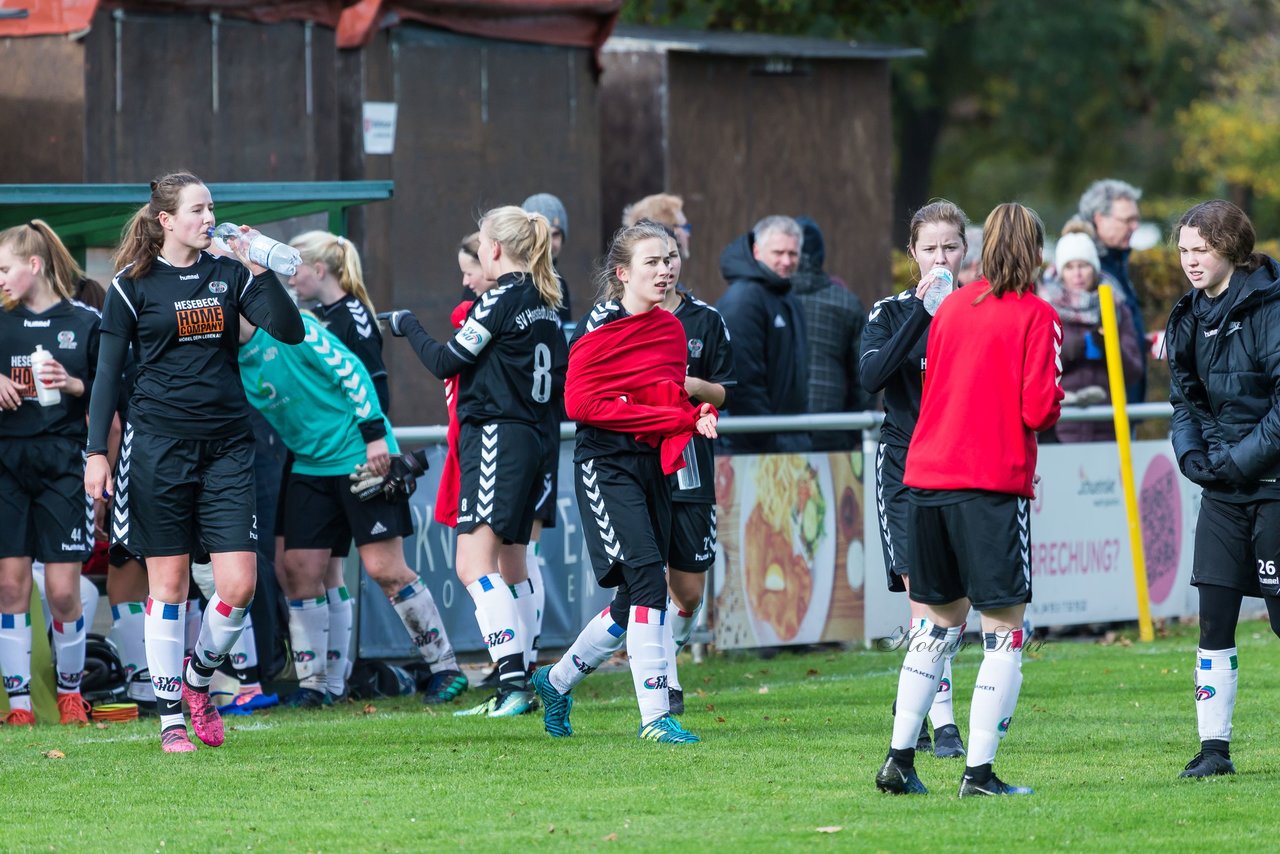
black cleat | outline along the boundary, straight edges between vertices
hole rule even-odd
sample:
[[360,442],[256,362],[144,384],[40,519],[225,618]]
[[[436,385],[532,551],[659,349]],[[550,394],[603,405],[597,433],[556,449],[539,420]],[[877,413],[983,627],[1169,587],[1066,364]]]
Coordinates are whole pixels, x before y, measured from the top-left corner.
[[326,692],[300,687],[281,702],[284,706],[297,709],[306,709],[321,708],[326,705]]
[[934,755],[939,758],[957,758],[966,756],[965,747],[958,728],[954,723],[937,728],[934,733]]
[[927,794],[927,789],[917,775],[913,765],[906,763],[890,754],[876,775],[875,781],[877,789],[883,792],[891,794]]
[[993,774],[986,782],[980,783],[967,773],[962,778],[957,797],[1012,795],[1032,795],[1034,790],[1028,787],[1013,786],[1002,781]]
[[1184,771],[1180,773],[1179,778],[1204,778],[1214,776],[1235,774],[1235,768],[1229,757],[1215,751],[1201,751],[1186,765]]
[[922,722],[920,731],[915,748],[918,753],[931,753],[932,747],[928,725],[928,720],[927,718]]
[[683,714],[685,710],[684,697],[682,689],[668,688],[670,714],[679,716]]

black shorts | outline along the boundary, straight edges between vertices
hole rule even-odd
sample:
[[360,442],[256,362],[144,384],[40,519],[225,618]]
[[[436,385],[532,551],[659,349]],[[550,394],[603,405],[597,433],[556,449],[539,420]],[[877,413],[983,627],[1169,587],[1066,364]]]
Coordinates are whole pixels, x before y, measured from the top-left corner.
[[910,549],[914,559],[911,574],[910,599],[926,604],[942,605],[967,597],[979,612],[1030,603],[1032,592],[1030,553],[1030,500],[1020,496],[988,492],[975,492],[959,502],[935,506],[912,503],[909,526]]
[[671,568],[686,572],[705,572],[711,568],[715,560],[717,528],[716,504],[673,502],[670,543],[668,562]]
[[910,489],[903,484],[907,449],[880,443],[878,448],[876,462],[876,508],[888,585],[890,592],[903,592],[907,589],[903,579],[909,576],[909,548],[908,521],[911,507],[909,495]]
[[538,500],[544,491],[544,460],[546,455],[542,431],[533,426],[518,422],[503,422],[482,425],[462,424],[459,438],[460,496],[456,530],[458,534],[468,533],[486,524],[507,543],[528,544]]
[[576,465],[576,493],[582,518],[583,534],[598,582],[603,587],[617,587],[623,576],[622,568],[641,569],[652,565],[665,566],[669,551],[672,521],[671,489],[657,454],[618,454],[591,459]]
[[1196,527],[1191,585],[1216,585],[1239,591],[1250,596],[1275,595],[1276,584],[1269,582],[1265,591],[1259,580],[1275,581],[1280,567],[1280,501],[1257,501],[1241,504],[1225,502],[1203,495]]
[[353,536],[357,546],[413,534],[413,526],[408,501],[391,502],[380,494],[367,501],[361,501],[350,492],[351,481],[348,475],[315,476],[292,472],[285,489],[287,496],[283,532],[286,549],[330,549],[334,555],[337,542],[342,542],[345,552]]
[[85,460],[82,441],[56,436],[32,438],[0,438],[0,557],[32,557],[45,563],[80,563],[88,559],[93,549],[93,502],[86,497],[84,486]]
[[541,522],[544,529],[556,527],[558,512],[557,500],[558,490],[558,473],[561,444],[559,436],[559,422],[555,424],[554,436],[550,431],[543,436],[546,451],[537,502],[535,506],[535,520]]
[[257,536],[256,497],[253,469],[255,447],[252,433],[221,439],[179,439],[144,433],[126,424],[115,474],[111,545],[132,554],[147,557],[209,552],[256,551]]

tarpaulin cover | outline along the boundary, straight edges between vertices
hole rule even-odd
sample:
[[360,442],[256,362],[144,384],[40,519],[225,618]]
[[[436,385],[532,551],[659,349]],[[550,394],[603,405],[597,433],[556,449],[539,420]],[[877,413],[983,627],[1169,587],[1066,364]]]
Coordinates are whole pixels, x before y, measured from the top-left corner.
[[212,12],[262,23],[309,20],[337,29],[338,47],[355,48],[363,46],[379,28],[408,20],[454,32],[497,39],[598,49],[609,36],[623,0],[199,0],[193,3],[186,0],[0,0],[0,11],[27,10],[26,18],[0,18],[0,37],[28,36],[75,33],[88,29],[97,10],[123,9],[130,12],[183,12],[205,14]]

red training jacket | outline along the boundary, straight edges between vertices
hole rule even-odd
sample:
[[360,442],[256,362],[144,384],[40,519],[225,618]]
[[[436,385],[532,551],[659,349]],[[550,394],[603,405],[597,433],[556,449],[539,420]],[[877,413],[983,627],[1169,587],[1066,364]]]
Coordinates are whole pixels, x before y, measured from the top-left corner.
[[1061,387],[1062,328],[1055,308],[1032,292],[977,299],[991,287],[984,278],[961,288],[944,300],[932,321],[926,355],[927,364],[920,415],[909,446],[904,479],[907,486],[937,490],[973,489],[1032,497],[1037,455],[1036,433],[1051,427],[1059,420],[1063,395]]
[[[434,517],[439,523],[456,528],[460,496],[459,426],[456,410],[458,375],[443,380],[449,420],[447,431],[447,454],[442,468],[440,483],[437,491]],[[461,302],[451,313],[451,323],[454,329],[460,330],[474,301],[469,299]]]
[[663,309],[657,308],[642,314],[626,316],[586,333],[570,349],[565,391],[567,417],[589,426],[634,435],[637,440],[661,449],[662,470],[669,475],[684,467],[681,454],[693,436],[700,408],[691,403],[683,385],[687,368],[685,332],[679,320]]

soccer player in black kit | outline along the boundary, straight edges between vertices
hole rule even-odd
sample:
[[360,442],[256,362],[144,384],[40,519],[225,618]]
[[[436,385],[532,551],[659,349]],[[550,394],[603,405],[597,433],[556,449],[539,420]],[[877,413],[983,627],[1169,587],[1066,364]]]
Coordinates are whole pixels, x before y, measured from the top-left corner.
[[[207,692],[212,675],[238,637],[255,590],[257,573],[253,435],[238,366],[239,314],[287,345],[301,342],[305,333],[299,312],[275,274],[248,262],[242,240],[232,246],[241,260],[209,255],[210,233],[216,222],[209,190],[194,174],[174,173],[152,182],[150,199],[127,224],[115,261],[121,271],[114,277],[104,305],[99,362],[90,408],[85,489],[91,498],[107,497],[114,485],[105,452],[125,352],[132,341],[139,366],[125,431],[127,452],[122,453],[115,472],[116,510],[125,512],[124,524],[112,537],[146,559],[150,589],[145,620],[147,660],[157,698],[163,751],[178,754],[196,749],[187,735],[181,704],[186,699],[198,739],[218,747],[224,740],[222,721]],[[216,590],[208,605],[193,656],[183,668],[183,633],[191,554],[202,549],[211,554]]]
[[[0,669],[10,706],[5,725],[34,725],[30,697],[32,632],[29,612],[33,557],[45,563],[46,589],[53,620],[53,644],[57,668],[57,699],[61,723],[88,723],[79,685],[84,666],[86,630],[79,587],[81,565],[93,549],[93,512],[83,493],[85,412],[96,366],[100,323],[97,311],[71,299],[78,279],[75,262],[54,232],[41,220],[0,231],[0,290],[9,309],[0,311],[0,446]],[[36,384],[61,392],[60,402],[45,406],[38,402]],[[30,359],[37,346],[53,356],[36,376]]]
[[[689,443],[697,474],[695,487],[686,477],[687,487],[681,487],[680,478],[672,475],[672,529],[668,567],[668,620],[671,630],[667,637],[668,687],[671,714],[684,714],[683,690],[678,676],[677,655],[691,636],[703,604],[706,572],[714,565],[717,530],[712,440],[696,434]],[[671,239],[670,257],[674,286],[668,290],[662,306],[681,322],[687,341],[687,361],[686,392],[695,403],[707,402],[720,409],[725,403],[729,388],[735,385],[729,331],[718,311],[680,286],[682,263],[677,233],[670,225],[662,224]]]
[[384,315],[394,336],[407,336],[425,367],[440,379],[458,376],[456,411],[459,424],[460,494],[457,521],[456,573],[475,602],[477,623],[499,673],[498,695],[475,711],[494,717],[511,717],[528,711],[535,697],[528,687],[526,672],[519,599],[529,596],[526,555],[547,458],[552,451],[544,437],[544,426],[564,378],[563,341],[557,312],[561,304],[560,287],[552,266],[550,227],[545,217],[511,205],[488,211],[480,222],[479,259],[486,276],[498,282],[474,302],[461,329],[445,345],[433,340],[410,311],[397,311]]
[[[861,384],[870,394],[883,390],[885,416],[876,461],[876,505],[889,589],[894,592],[908,591],[911,562],[908,541],[909,491],[903,482],[907,451],[919,415],[926,366],[925,357],[932,315],[923,299],[935,282],[930,273],[935,267],[946,267],[955,278],[966,251],[967,216],[954,203],[938,199],[917,211],[911,219],[908,251],[922,277],[916,286],[874,304],[863,333],[859,371]],[[934,740],[931,745],[927,719],[922,725],[915,750],[923,752],[934,749],[936,756],[950,758],[965,756],[964,745],[954,719],[952,695],[952,662],[957,648],[948,646],[943,671],[929,717],[935,727]],[[911,625],[903,640],[908,643],[926,617],[925,606],[910,599]]]
[[555,738],[571,736],[572,689],[626,643],[640,715],[639,739],[678,745],[700,741],[670,714],[668,683],[667,564],[672,523],[671,475],[681,467],[681,457],[695,433],[715,439],[717,414],[711,403],[692,404],[685,386],[687,341],[681,323],[660,306],[674,283],[671,255],[675,242],[659,224],[643,222],[617,232],[599,275],[602,297],[574,333],[566,389],[566,410],[578,423],[574,456],[578,502],[593,568],[600,586],[617,589],[612,603],[587,624],[566,654],[555,664],[537,669],[532,681],[544,707],[544,729]]

